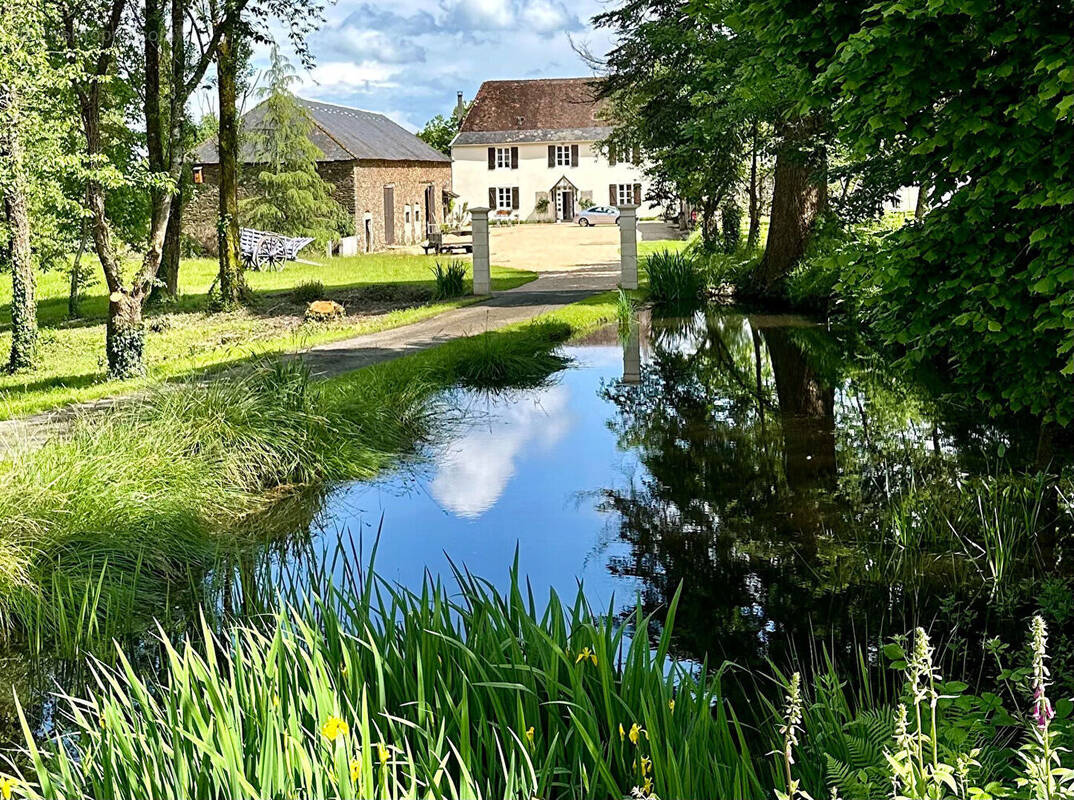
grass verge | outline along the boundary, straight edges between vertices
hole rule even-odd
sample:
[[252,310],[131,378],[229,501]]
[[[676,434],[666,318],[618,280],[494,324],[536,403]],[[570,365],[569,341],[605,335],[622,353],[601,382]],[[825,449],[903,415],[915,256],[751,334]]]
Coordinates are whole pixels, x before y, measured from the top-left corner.
[[[432,259],[414,255],[378,254],[334,259],[324,264],[290,264],[280,272],[248,272],[246,277],[258,300],[253,308],[218,314],[207,313],[207,292],[215,275],[216,262],[205,259],[184,260],[180,273],[183,292],[178,302],[147,308],[147,378],[129,383],[106,380],[104,350],[107,299],[101,283],[90,288],[78,319],[67,319],[66,276],[55,272],[42,274],[39,286],[39,317],[42,328],[39,369],[30,373],[0,376],[0,420],[142,389],[152,384],[332,341],[406,325],[477,301],[481,298],[465,296],[434,300],[436,289]],[[350,312],[339,322],[316,324],[303,322],[305,303],[312,299],[339,300]],[[493,266],[491,287],[496,291],[514,288],[536,278],[535,273]],[[0,321],[9,319],[10,286],[0,282]],[[10,337],[9,326],[0,327],[0,351]],[[461,291],[470,291],[469,277],[463,277]],[[310,296],[311,289],[318,288],[318,297]]]

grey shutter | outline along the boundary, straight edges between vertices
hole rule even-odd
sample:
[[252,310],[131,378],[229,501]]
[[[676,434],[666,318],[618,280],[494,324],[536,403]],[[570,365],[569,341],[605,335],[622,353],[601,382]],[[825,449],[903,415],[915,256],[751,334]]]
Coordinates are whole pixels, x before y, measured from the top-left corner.
[[494,147],[488,147],[488,169],[491,170],[495,169],[496,163],[496,151]]
[[519,200],[520,200],[519,191],[519,187],[513,187],[511,191],[512,195],[512,209],[518,210],[520,205]]
[[571,145],[571,163],[572,167],[577,167],[579,164],[579,146],[576,144]]
[[609,184],[609,204],[614,207],[618,205],[617,190],[616,184]]
[[617,163],[617,155],[616,148],[614,144],[609,145],[608,156],[610,165],[614,167]]
[[494,210],[497,206],[497,193],[495,187],[489,187],[489,207]]
[[640,149],[637,145],[632,148],[631,158],[632,164],[636,165],[640,165]]
[[555,145],[548,145],[547,151],[548,163],[548,167],[552,168],[556,166],[556,162],[555,158],[556,154]]
[[633,186],[633,199],[634,205],[639,206],[641,205],[641,184],[636,182]]
[[511,147],[510,155],[511,161],[511,169],[519,169],[519,149],[516,145],[515,147]]

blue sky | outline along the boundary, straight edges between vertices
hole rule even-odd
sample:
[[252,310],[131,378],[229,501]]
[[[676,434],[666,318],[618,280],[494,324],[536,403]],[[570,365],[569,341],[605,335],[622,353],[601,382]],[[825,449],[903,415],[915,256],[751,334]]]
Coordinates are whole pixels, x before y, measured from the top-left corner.
[[594,52],[604,53],[608,43],[606,32],[592,30],[589,19],[603,9],[603,0],[341,0],[327,11],[327,24],[308,41],[318,64],[302,76],[295,93],[308,98],[343,104],[383,113],[412,130],[420,128],[433,114],[450,112],[460,89],[469,101],[483,80],[493,79],[578,76],[591,73],[572,48],[571,40],[588,45]]

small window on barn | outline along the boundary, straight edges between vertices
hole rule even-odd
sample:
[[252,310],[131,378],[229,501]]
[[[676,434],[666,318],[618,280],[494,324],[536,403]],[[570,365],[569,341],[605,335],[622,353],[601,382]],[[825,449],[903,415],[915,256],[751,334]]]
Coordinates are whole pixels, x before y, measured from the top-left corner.
[[404,208],[404,218],[405,224],[410,224],[411,220],[411,207],[408,203]]
[[193,183],[198,184],[204,184],[204,178],[203,167],[199,165],[192,168],[192,173]]
[[495,154],[495,164],[497,169],[509,169],[512,167],[511,152],[511,147],[497,147]]
[[555,156],[555,162],[556,166],[566,166],[568,167],[572,165],[571,149],[570,145],[556,145]]

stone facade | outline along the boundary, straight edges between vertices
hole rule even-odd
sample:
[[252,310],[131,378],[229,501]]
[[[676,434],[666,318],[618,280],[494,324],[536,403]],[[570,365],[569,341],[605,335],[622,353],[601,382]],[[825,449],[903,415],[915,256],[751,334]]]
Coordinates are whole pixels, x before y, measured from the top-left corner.
[[[451,163],[387,160],[320,161],[316,167],[322,178],[331,185],[333,196],[353,218],[360,249],[372,251],[389,248],[385,233],[385,187],[391,187],[394,198],[394,246],[417,244],[425,240],[427,223],[439,224],[445,220],[444,192],[451,191]],[[219,165],[214,163],[200,164],[203,183],[195,184],[192,198],[184,211],[183,233],[208,254],[216,254]],[[248,194],[249,180],[240,180],[240,203]],[[247,164],[244,169],[248,175],[257,168]],[[427,201],[427,187],[432,187]]]
[[444,192],[451,190],[451,163],[374,160],[362,160],[354,163],[354,201],[357,234],[360,248],[368,250],[379,250],[388,246],[385,234],[385,189],[391,187],[394,200],[394,245],[418,244],[426,239],[426,227],[429,223],[438,225],[446,220]]

